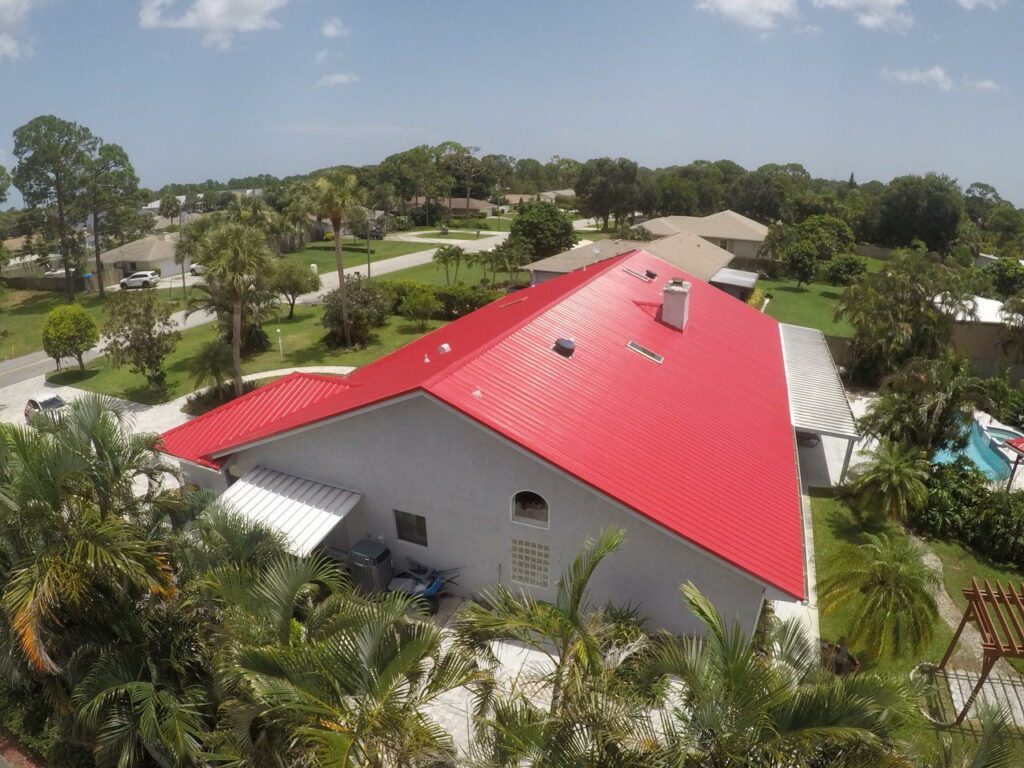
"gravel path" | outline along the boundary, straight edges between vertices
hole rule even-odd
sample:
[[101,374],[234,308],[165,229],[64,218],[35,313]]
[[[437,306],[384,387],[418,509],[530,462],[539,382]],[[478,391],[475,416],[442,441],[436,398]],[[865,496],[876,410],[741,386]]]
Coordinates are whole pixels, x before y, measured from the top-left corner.
[[[941,559],[919,538],[910,536],[921,551],[923,563],[938,575],[939,581],[933,593],[942,620],[955,632],[963,616],[963,611],[947,592],[942,581],[943,567]],[[973,622],[969,622],[965,627],[952,657],[948,665],[948,669],[980,672],[982,663],[981,642],[981,635]],[[993,669],[993,674],[1016,676],[1016,670],[1004,659],[1000,659]],[[941,659],[935,659],[936,664]]]

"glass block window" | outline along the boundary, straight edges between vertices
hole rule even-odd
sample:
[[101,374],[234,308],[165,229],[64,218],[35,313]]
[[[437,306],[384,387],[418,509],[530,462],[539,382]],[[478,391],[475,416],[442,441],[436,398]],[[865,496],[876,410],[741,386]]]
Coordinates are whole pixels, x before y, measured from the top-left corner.
[[512,539],[510,550],[510,575],[513,582],[533,587],[548,588],[549,584],[549,567],[550,553],[548,545],[519,539]]

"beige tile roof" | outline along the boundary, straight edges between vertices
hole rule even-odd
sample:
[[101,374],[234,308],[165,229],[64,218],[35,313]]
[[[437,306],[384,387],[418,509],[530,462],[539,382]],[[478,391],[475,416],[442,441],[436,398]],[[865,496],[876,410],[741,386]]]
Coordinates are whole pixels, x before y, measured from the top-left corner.
[[103,253],[101,259],[104,264],[112,265],[120,262],[149,263],[157,262],[174,257],[179,237],[179,233],[170,233],[165,235],[152,235],[126,244]]
[[639,225],[656,237],[662,237],[682,231],[688,231],[704,238],[738,240],[763,242],[768,233],[768,227],[733,211],[727,210],[706,217],[670,216],[652,219]]
[[635,250],[643,250],[703,281],[707,281],[733,259],[732,254],[689,232],[679,232],[673,235],[650,242],[622,240],[601,240],[531,263],[524,268],[529,271],[560,273],[568,273],[606,259]]
[[[490,210],[494,208],[493,204],[489,202],[473,198],[469,198],[469,210]],[[466,197],[452,197],[450,200],[450,211],[466,210]],[[428,200],[423,196],[418,196],[409,200],[409,204],[415,206],[420,206],[425,204]],[[439,197],[434,200],[439,205],[446,208],[449,204],[449,198],[445,197]]]

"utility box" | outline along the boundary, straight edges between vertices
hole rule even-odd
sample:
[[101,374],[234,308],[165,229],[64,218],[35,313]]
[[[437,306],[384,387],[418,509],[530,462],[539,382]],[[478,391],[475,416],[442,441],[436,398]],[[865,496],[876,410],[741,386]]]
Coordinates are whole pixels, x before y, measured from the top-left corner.
[[359,541],[351,547],[349,554],[353,582],[356,587],[366,593],[385,591],[393,576],[393,571],[391,555],[389,548],[381,542],[367,538]]

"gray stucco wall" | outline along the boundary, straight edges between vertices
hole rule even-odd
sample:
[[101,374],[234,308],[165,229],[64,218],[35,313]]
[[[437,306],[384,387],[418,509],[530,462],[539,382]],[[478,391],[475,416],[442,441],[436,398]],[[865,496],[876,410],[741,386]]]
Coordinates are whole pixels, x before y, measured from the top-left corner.
[[[698,629],[683,603],[678,587],[689,580],[707,594],[726,617],[738,619],[746,631],[752,631],[763,601],[763,585],[558,471],[427,396],[419,395],[257,446],[232,457],[227,469],[238,478],[256,464],[361,492],[365,496],[331,543],[379,535],[392,550],[396,569],[402,569],[408,556],[436,567],[462,567],[455,592],[471,596],[500,582],[518,589],[509,579],[510,541],[513,537],[550,546],[550,588],[529,590],[539,599],[553,600],[557,578],[589,537],[595,537],[603,527],[622,527],[627,531],[624,548],[606,560],[593,579],[593,601],[637,605],[654,626],[681,633]],[[511,498],[522,489],[542,494],[550,505],[550,527],[546,530],[511,522]],[[396,540],[394,509],[426,517],[428,547]]]

